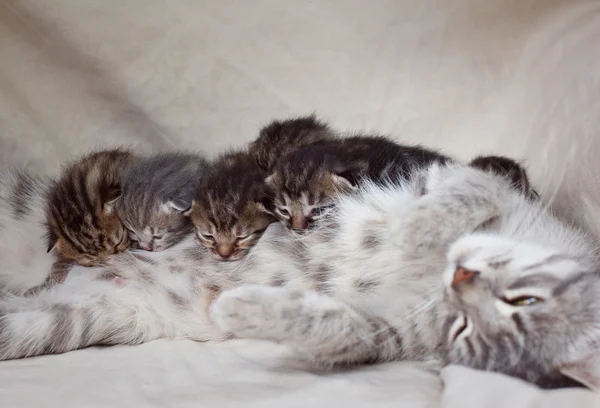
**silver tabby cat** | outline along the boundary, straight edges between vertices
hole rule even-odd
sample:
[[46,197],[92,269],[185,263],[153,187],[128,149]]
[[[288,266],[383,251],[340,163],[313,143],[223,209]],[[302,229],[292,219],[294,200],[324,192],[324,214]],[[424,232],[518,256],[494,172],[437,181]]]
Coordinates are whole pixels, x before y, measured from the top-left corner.
[[383,187],[367,185],[355,196],[341,198],[334,213],[309,235],[296,241],[280,224],[273,224],[252,251],[238,263],[218,263],[190,236],[165,252],[131,252],[115,255],[105,268],[73,268],[65,282],[29,298],[7,294],[0,302],[0,358],[7,359],[68,351],[99,344],[137,344],[159,338],[185,338],[203,341],[234,337],[268,340],[288,345],[296,355],[319,367],[409,359],[427,361],[440,365],[455,363],[516,376],[548,388],[579,383],[600,390],[600,284],[595,243],[586,235],[560,222],[539,201],[531,201],[498,176],[458,164],[432,165],[402,185]]
[[208,163],[203,157],[193,154],[177,152],[170,152],[136,160],[124,172],[122,178],[122,194],[116,203],[117,213],[128,231],[131,241],[140,248],[147,251],[162,251],[172,246],[181,240],[193,230],[191,222],[184,214],[190,207],[201,178],[208,168]]

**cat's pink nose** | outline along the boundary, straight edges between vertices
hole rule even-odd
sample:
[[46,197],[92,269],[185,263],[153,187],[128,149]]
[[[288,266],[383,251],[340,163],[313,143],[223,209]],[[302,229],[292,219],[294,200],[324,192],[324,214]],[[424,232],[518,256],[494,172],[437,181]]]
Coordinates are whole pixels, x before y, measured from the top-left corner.
[[469,270],[461,266],[458,266],[455,271],[451,285],[452,288],[455,288],[464,283],[468,283],[472,282],[475,277],[480,273],[478,272]]
[[151,251],[153,250],[153,246],[152,243],[146,243],[140,242],[139,244],[140,248],[147,251]]
[[296,216],[298,217],[292,217],[291,224],[291,228],[295,230],[303,230],[307,228],[308,228],[308,221],[306,217],[300,216]]

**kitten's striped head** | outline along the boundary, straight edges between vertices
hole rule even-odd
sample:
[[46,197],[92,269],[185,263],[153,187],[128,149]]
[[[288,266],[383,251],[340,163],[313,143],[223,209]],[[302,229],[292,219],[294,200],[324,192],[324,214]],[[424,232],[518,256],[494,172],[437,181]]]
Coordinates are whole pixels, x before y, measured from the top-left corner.
[[447,298],[455,310],[451,313],[444,330],[448,362],[462,364],[475,368],[499,372],[518,377],[547,388],[578,384],[600,389],[600,273],[592,261],[550,249],[488,235],[475,235],[462,238],[449,250],[449,267],[444,276]]
[[195,228],[197,237],[202,245],[209,249],[216,259],[227,261],[233,261],[241,259],[258,241],[270,223],[277,221],[272,214],[272,194],[265,182],[265,176],[251,158],[246,153],[232,153],[223,156],[217,160],[207,175],[202,179],[195,198],[192,203],[191,209],[187,214],[190,218]]
[[286,156],[278,165],[273,173],[266,180],[267,184],[274,190],[274,213],[285,226],[296,232],[302,232],[310,228],[314,222],[328,214],[333,207],[334,199],[337,195],[350,192],[355,190],[357,182],[352,171],[349,171],[339,158],[335,148],[328,146],[323,146],[317,143]]
[[193,231],[193,227],[189,219],[183,215],[189,209],[201,178],[208,166],[206,160],[200,156],[192,154],[179,152],[171,152],[137,160],[124,172],[122,181],[123,189],[123,194],[116,203],[116,208],[119,216],[127,229],[132,243],[142,249],[149,251],[162,251],[176,244]]
[[61,177],[49,191],[47,208],[48,244],[48,251],[56,249],[62,258],[75,261],[83,266],[94,266],[102,263],[107,256],[124,251],[129,246],[129,240],[124,227],[114,209],[115,200],[121,195],[120,173],[133,158],[131,153],[121,150],[109,150],[91,154],[66,168]]

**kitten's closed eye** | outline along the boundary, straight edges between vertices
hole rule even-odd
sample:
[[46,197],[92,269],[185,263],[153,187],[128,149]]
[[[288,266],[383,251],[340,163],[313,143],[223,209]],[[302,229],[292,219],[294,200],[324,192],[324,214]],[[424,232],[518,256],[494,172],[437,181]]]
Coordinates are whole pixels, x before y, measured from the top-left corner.
[[310,215],[312,219],[318,219],[326,215],[334,208],[334,204],[329,204],[318,207],[312,209]]
[[277,213],[281,216],[285,218],[289,218],[291,214],[290,215],[290,211],[287,208],[283,207],[277,207],[276,210]]
[[215,240],[213,235],[209,233],[203,233],[198,231],[197,234],[199,238],[208,241],[213,241]]

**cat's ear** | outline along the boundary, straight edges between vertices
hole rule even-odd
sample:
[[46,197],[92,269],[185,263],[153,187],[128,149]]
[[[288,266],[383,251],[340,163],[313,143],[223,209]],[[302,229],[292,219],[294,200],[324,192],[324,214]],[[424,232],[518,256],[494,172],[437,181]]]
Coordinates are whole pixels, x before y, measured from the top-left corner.
[[164,213],[170,214],[174,212],[184,213],[184,216],[191,208],[191,202],[181,197],[177,197],[179,198],[174,198],[162,204],[161,208]]
[[109,214],[113,213],[115,208],[115,204],[120,197],[121,197],[122,193],[121,187],[117,185],[112,185],[109,189],[106,195],[106,200],[104,206],[104,211]]
[[275,173],[274,173],[266,177],[264,181],[267,186],[271,188],[273,188],[275,185],[275,177],[276,177]]
[[572,360],[565,364],[560,368],[560,372],[565,376],[570,378],[584,385],[590,389],[600,393],[600,350],[596,349],[586,354],[578,354],[577,358]]
[[335,186],[339,189],[343,191],[353,190],[357,189],[358,185],[358,181],[353,172],[349,170],[344,170],[342,171],[338,171],[332,174],[332,180]]
[[51,230],[49,230],[46,235],[47,241],[47,253],[51,252],[57,247],[58,243],[58,236]]
[[195,204],[195,200],[192,200],[188,209],[183,212],[183,215],[187,217],[191,217],[190,216],[193,210],[193,208]]

